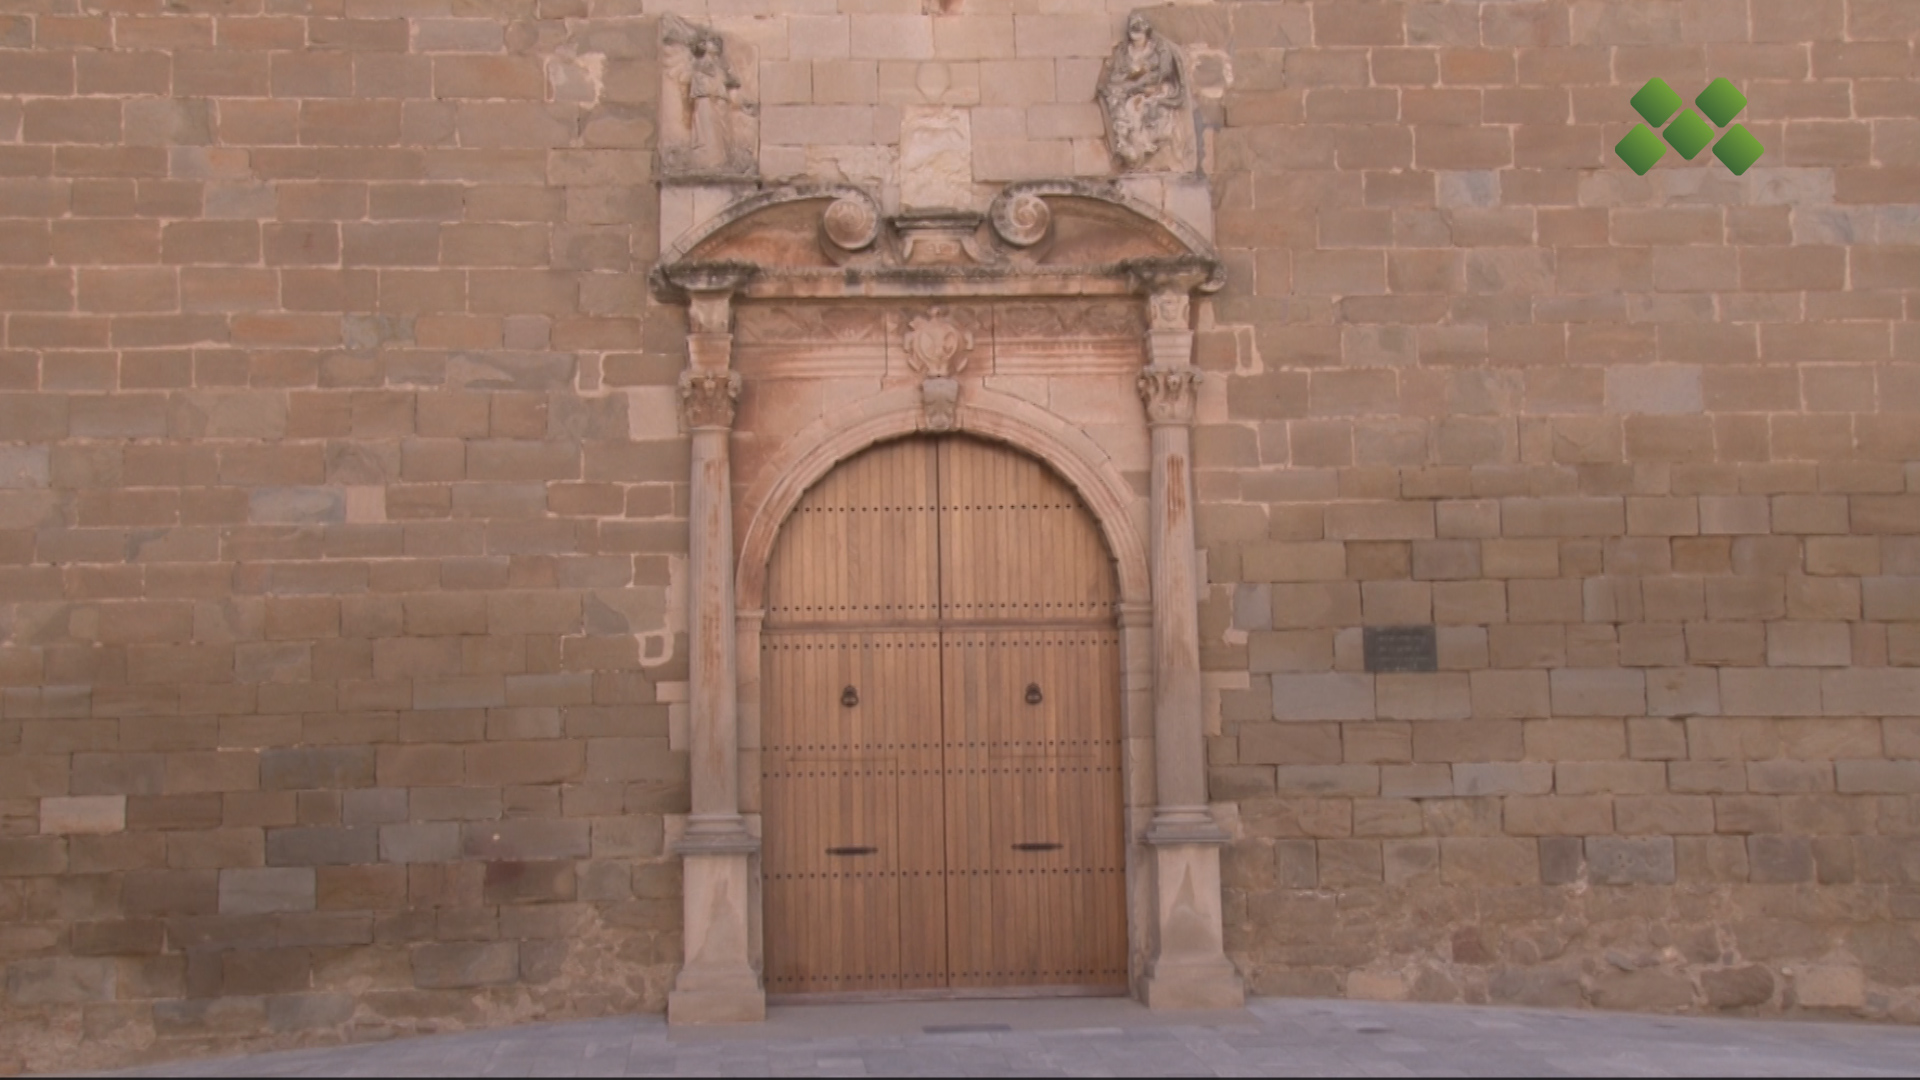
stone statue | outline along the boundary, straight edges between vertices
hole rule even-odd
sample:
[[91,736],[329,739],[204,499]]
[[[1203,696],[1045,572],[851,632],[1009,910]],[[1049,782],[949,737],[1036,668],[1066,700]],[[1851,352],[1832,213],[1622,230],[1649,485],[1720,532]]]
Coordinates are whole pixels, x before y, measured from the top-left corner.
[[1191,134],[1181,129],[1187,117],[1188,96],[1179,55],[1171,44],[1159,37],[1144,15],[1129,17],[1125,39],[1116,46],[1104,72],[1098,95],[1107,120],[1110,147],[1127,172],[1151,169],[1178,170],[1189,166]]
[[736,64],[729,58],[727,44],[721,34],[670,15],[662,21],[662,42],[665,54],[660,151],[663,174],[670,176],[703,177],[749,176],[755,173],[758,137],[756,112],[742,73],[751,70],[752,64]]

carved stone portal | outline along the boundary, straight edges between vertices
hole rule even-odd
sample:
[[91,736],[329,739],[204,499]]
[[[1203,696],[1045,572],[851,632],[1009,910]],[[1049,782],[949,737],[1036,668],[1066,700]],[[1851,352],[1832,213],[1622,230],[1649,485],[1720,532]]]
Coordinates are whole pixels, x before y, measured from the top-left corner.
[[743,46],[730,46],[720,33],[668,14],[661,23],[663,75],[658,146],[662,176],[670,178],[728,178],[753,176],[757,170],[758,139],[756,64]]
[[[1209,241],[1187,224],[1125,195],[1118,184],[1043,180],[1008,187],[985,213],[911,207],[889,217],[872,194],[851,186],[791,187],[737,201],[668,250],[653,277],[656,294],[694,309],[683,398],[693,451],[689,720],[694,808],[674,849],[686,856],[686,961],[669,1004],[674,1023],[753,1019],[763,1013],[755,853],[761,832],[760,763],[761,630],[769,561],[784,519],[835,465],[879,441],[925,431],[962,432],[1011,444],[1044,461],[1077,490],[1098,521],[1119,572],[1122,726],[1129,745],[1126,773],[1129,968],[1136,993],[1156,1009],[1237,1005],[1244,990],[1223,949],[1219,846],[1229,839],[1207,803],[1191,433],[1203,386],[1193,361],[1192,298],[1223,285],[1222,266]],[[1119,100],[1142,139],[1164,130],[1157,104]],[[1148,74],[1180,71],[1168,52],[1145,35]],[[735,518],[744,524],[737,550],[731,540]],[[1138,400],[1112,393],[1130,382]]]

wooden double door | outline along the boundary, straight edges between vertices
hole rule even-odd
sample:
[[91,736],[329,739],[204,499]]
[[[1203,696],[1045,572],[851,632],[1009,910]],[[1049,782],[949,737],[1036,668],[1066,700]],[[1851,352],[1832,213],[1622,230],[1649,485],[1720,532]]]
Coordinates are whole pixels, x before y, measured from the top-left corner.
[[1127,971],[1119,657],[1113,565],[1094,520],[1071,489],[1039,463],[1006,447],[962,437],[885,443],[843,464],[811,490],[784,527],[772,559],[762,651],[762,776],[765,979],[771,993],[959,991],[1019,987],[1124,989]]

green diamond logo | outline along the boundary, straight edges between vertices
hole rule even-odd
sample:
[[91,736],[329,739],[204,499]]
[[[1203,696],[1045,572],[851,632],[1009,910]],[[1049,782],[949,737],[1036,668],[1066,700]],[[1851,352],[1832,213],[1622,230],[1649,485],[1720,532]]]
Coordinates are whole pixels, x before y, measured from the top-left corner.
[[1666,141],[1686,159],[1691,161],[1714,140],[1715,132],[1692,109],[1683,111],[1667,128],[1663,134]]
[[1713,153],[1736,176],[1743,175],[1765,152],[1760,142],[1742,125],[1735,124],[1725,134],[1714,147]]
[[1696,104],[1713,122],[1716,126],[1723,127],[1732,121],[1744,108],[1749,101],[1728,79],[1723,77],[1714,79],[1696,99]]
[[1679,94],[1660,78],[1656,77],[1649,80],[1630,100],[1633,107],[1649,124],[1656,128],[1664,124],[1671,115],[1682,106],[1683,101]]
[[1639,175],[1643,176],[1665,155],[1666,147],[1661,138],[1645,125],[1637,124],[1615,147],[1616,153]]

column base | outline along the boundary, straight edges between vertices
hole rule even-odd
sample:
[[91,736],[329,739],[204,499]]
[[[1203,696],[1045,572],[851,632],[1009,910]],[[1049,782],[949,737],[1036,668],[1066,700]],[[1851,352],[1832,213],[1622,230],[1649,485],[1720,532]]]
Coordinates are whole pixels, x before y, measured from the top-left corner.
[[1163,841],[1153,848],[1158,899],[1158,920],[1154,954],[1140,987],[1143,1002],[1155,1010],[1186,1010],[1236,1008],[1245,1005],[1244,983],[1224,953],[1220,874],[1220,845],[1216,842],[1184,843]]
[[725,833],[690,851],[684,843],[683,885],[685,960],[667,1000],[670,1024],[710,1024],[758,1022],[765,1019],[765,994],[750,957],[749,856],[745,850],[730,850]]
[[713,1025],[763,1022],[766,1017],[766,999],[756,980],[749,975],[741,982],[745,984],[727,988],[715,986],[672,990],[668,996],[668,1022],[673,1025]]
[[1158,1011],[1180,1011],[1238,1009],[1245,1005],[1244,983],[1230,962],[1223,959],[1217,964],[1183,965],[1156,971],[1142,980],[1140,998],[1149,1008]]

